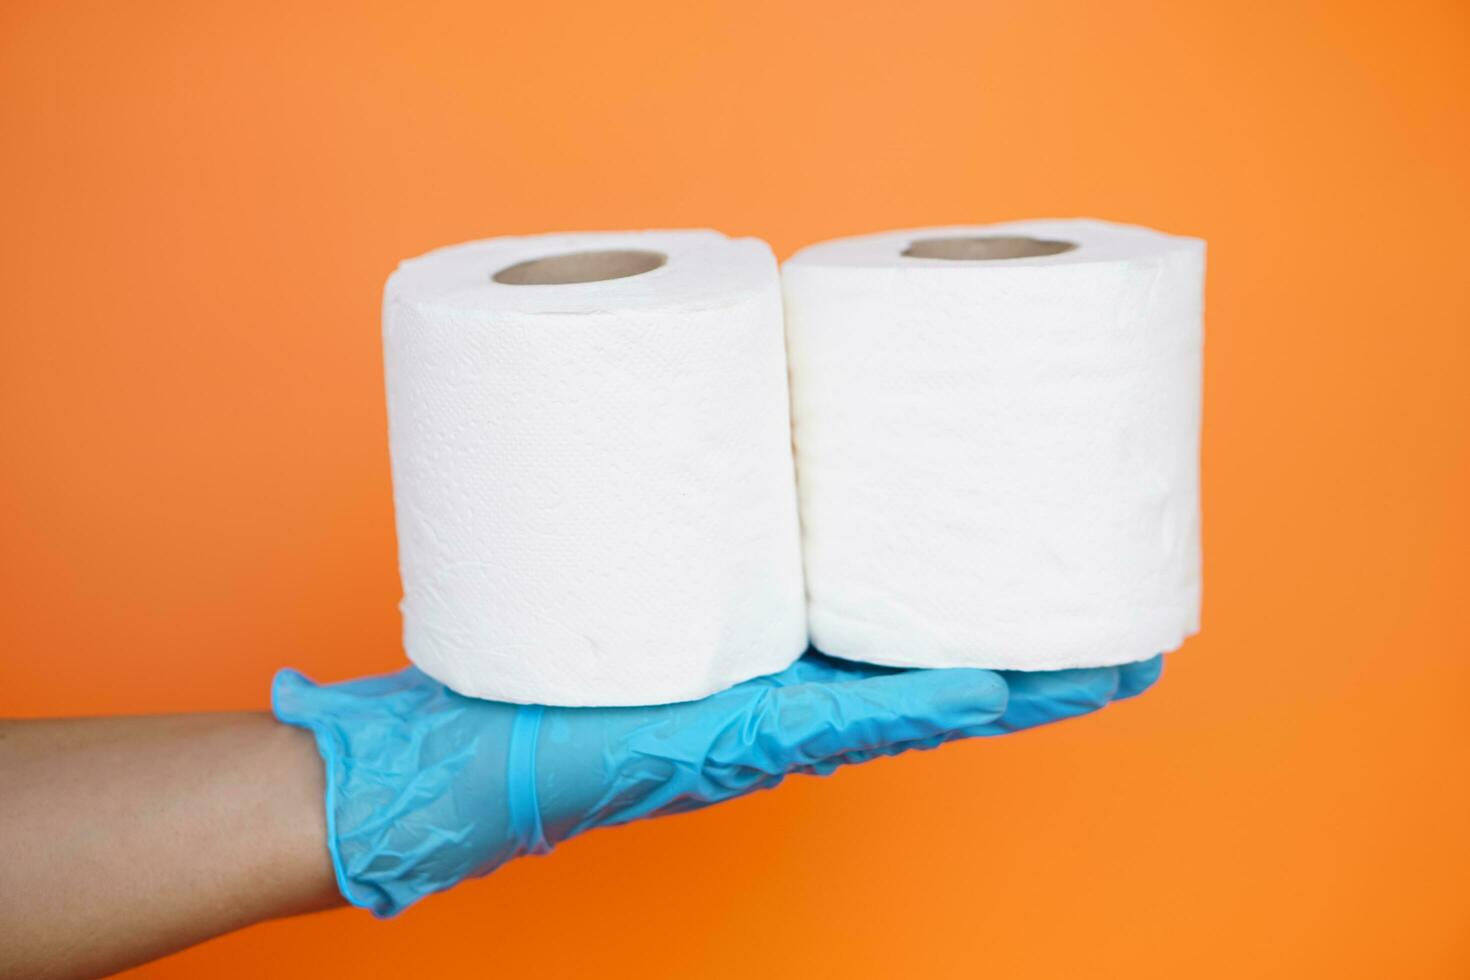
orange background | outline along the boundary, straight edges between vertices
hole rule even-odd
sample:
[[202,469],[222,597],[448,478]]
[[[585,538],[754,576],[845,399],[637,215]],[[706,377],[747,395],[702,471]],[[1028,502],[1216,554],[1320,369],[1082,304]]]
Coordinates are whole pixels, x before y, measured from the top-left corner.
[[0,714],[37,715],[264,707],[270,674],[286,663],[328,680],[400,666],[394,545],[378,333],[380,286],[396,259],[469,238],[560,229],[701,226],[766,237],[780,255],[822,238],[913,225],[1083,214],[1208,238],[1205,624],[1150,696],[1078,723],[874,764],[688,816],[589,835],[380,924],[356,910],[258,927],[144,968],[144,976],[1107,977],[1462,977],[1470,975],[1470,479],[1469,12],[1463,3],[940,2],[512,4],[11,3],[0,8],[0,590]]

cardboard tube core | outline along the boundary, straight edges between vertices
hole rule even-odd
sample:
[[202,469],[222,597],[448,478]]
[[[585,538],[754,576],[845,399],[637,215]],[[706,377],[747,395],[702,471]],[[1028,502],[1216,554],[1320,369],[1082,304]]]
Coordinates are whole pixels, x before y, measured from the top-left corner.
[[629,277],[648,272],[663,266],[668,257],[660,252],[618,249],[577,252],[554,255],[520,262],[502,269],[491,277],[496,282],[513,285],[540,285],[586,283]]
[[940,237],[919,239],[912,242],[901,254],[910,257],[966,261],[1007,259],[1048,256],[1076,249],[1076,244],[1071,242],[1039,239],[1021,236],[975,236],[971,237]]

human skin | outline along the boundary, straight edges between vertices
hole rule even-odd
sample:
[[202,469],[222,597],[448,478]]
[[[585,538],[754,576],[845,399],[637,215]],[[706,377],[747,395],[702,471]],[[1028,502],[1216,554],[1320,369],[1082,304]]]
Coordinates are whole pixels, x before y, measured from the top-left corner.
[[[516,798],[509,768],[519,708],[456,696],[412,669],[322,687],[282,670],[274,697],[278,715],[246,713],[0,722],[0,977],[61,978],[109,974],[257,922],[344,905],[332,856],[341,855],[342,811],[337,808],[337,847],[328,847],[322,753],[334,759],[334,796],[356,800],[348,836],[360,850],[342,864],[342,876],[384,903],[364,902],[383,915],[528,852],[544,829],[548,845],[585,830],[724,802],[801,772],[825,774],[845,765],[970,737],[1004,735],[1088,713],[1143,692],[1159,678],[1162,658],[1116,667],[1016,675],[972,669],[897,671],[841,662],[812,653],[787,670],[699,701],[637,709],[546,709],[544,740],[534,770],[540,794],[534,835],[511,818]],[[308,730],[319,723],[335,734],[323,747]],[[371,773],[357,798],[348,774]],[[339,755],[354,748],[355,765],[343,767]],[[372,833],[362,837],[364,806]]]
[[0,977],[55,978],[87,977],[113,973],[258,921],[340,906],[326,842],[322,765],[311,735],[261,712],[0,722],[0,966]]

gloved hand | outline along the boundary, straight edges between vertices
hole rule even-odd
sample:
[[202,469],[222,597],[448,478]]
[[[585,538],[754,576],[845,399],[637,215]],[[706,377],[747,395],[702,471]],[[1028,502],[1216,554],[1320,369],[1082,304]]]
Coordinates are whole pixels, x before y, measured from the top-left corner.
[[1033,673],[959,669],[901,671],[840,661],[811,652],[785,671],[750,681],[698,701],[650,707],[572,708],[521,706],[461,697],[415,669],[319,687],[295,671],[281,670],[273,684],[273,709],[281,721],[313,730],[326,767],[328,839],[339,888],[349,902],[390,917],[422,897],[493,870],[516,856],[540,852],[587,829],[700,808],[780,783],[790,773],[825,775],[842,765],[969,737],[1006,733],[1081,714],[1144,690],[1160,676],[1162,657],[1118,668]]

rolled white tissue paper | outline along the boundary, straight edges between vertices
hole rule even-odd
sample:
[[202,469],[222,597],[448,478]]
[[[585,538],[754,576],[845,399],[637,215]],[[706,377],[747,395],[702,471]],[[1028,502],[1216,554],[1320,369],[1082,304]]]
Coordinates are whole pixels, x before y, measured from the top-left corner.
[[507,701],[564,705],[634,705],[693,699],[788,665],[803,652],[806,641],[779,278],[766,244],[703,230],[506,237],[449,247],[405,262],[388,278],[384,307],[384,346],[406,651],[417,667],[462,694]]
[[1125,663],[1173,650],[1198,629],[1200,594],[1198,446],[1200,424],[1204,242],[1085,219],[902,231],[822,243],[798,252],[783,268],[810,631],[816,648],[838,656],[890,665],[1041,670]]

